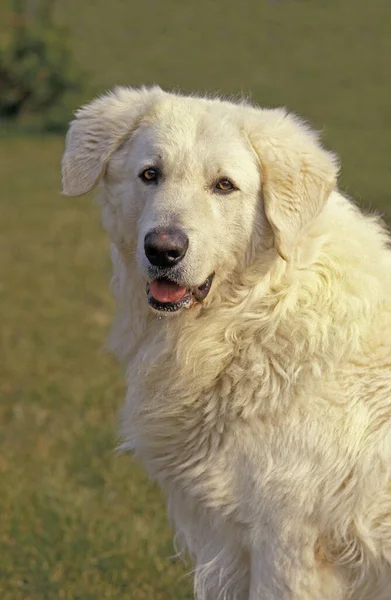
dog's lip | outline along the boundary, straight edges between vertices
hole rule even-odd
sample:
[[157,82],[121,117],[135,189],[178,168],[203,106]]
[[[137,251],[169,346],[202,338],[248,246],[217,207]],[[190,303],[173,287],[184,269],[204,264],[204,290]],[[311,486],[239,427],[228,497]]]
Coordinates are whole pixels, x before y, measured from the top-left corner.
[[153,297],[151,291],[151,282],[146,282],[146,290],[148,302],[153,309],[163,311],[174,312],[182,308],[189,308],[195,304],[203,302],[209,293],[213,280],[215,274],[213,273],[199,286],[194,286],[192,287],[184,286],[165,277],[157,278],[152,281],[160,281],[178,285],[178,287],[186,287],[185,293],[177,300],[170,302],[162,302]]

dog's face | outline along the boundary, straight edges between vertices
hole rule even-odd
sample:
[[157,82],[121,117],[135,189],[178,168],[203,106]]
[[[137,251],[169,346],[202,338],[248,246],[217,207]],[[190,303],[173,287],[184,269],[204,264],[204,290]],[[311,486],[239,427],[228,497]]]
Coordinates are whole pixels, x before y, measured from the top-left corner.
[[215,286],[220,273],[230,273],[238,261],[242,261],[249,250],[259,207],[260,184],[259,163],[247,138],[232,122],[221,122],[218,112],[196,104],[196,109],[170,101],[159,107],[157,113],[142,123],[134,134],[111,159],[106,179],[111,195],[119,202],[120,215],[137,244],[137,265],[147,282],[148,300],[154,309],[172,312],[192,305],[206,298],[216,276]]
[[133,257],[146,283],[146,298],[153,309],[165,313],[177,312],[203,302],[218,284],[236,269],[243,269],[264,246],[267,224],[274,234],[277,251],[286,259],[302,226],[319,211],[334,183],[336,171],[332,157],[318,146],[313,135],[281,111],[262,111],[246,106],[166,94],[158,88],[138,91],[119,89],[115,94],[99,100],[81,110],[69,133],[63,167],[65,192],[73,195],[85,193],[102,178],[106,218],[111,236],[121,252]]

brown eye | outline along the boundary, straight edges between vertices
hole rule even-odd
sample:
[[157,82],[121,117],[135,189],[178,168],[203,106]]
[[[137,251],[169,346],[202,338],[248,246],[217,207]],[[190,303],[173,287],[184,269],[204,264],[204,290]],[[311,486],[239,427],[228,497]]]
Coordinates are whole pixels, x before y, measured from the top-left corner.
[[141,172],[139,176],[145,183],[152,183],[157,181],[160,175],[159,170],[155,168],[149,167]]
[[221,192],[228,192],[232,191],[236,189],[232,182],[229,180],[225,178],[223,178],[216,183],[216,189]]

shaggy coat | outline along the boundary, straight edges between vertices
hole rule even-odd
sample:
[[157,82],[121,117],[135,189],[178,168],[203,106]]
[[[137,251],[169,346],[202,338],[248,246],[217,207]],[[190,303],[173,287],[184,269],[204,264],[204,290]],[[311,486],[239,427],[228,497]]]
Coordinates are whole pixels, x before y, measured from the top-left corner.
[[[99,183],[103,223],[112,240],[113,279],[112,290],[118,307],[110,339],[111,348],[125,365],[128,388],[122,422],[123,447],[132,449],[164,490],[179,544],[188,551],[194,563],[194,591],[196,600],[390,600],[391,594],[391,261],[388,234],[378,218],[364,214],[336,188],[337,158],[322,148],[317,137],[302,121],[281,109],[261,109],[248,104],[170,94],[156,87],[149,89],[119,88],[79,110],[68,134],[63,163],[63,186],[66,195],[82,195]],[[213,275],[211,290],[202,303],[196,300],[172,313],[149,307],[145,284],[161,276],[148,264],[143,245],[148,232],[176,223],[187,233],[190,247],[171,280],[191,291]],[[157,175],[152,184],[142,179],[145,168]],[[222,177],[234,183],[227,193],[220,191]]]

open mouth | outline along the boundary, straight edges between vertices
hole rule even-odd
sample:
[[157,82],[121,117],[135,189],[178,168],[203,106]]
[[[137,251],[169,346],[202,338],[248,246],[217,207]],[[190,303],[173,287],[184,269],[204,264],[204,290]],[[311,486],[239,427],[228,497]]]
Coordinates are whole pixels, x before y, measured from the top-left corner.
[[182,308],[189,308],[205,300],[211,288],[214,274],[211,274],[203,284],[199,286],[189,288],[178,284],[165,278],[160,278],[147,283],[146,288],[148,302],[155,310],[173,312],[177,311]]

